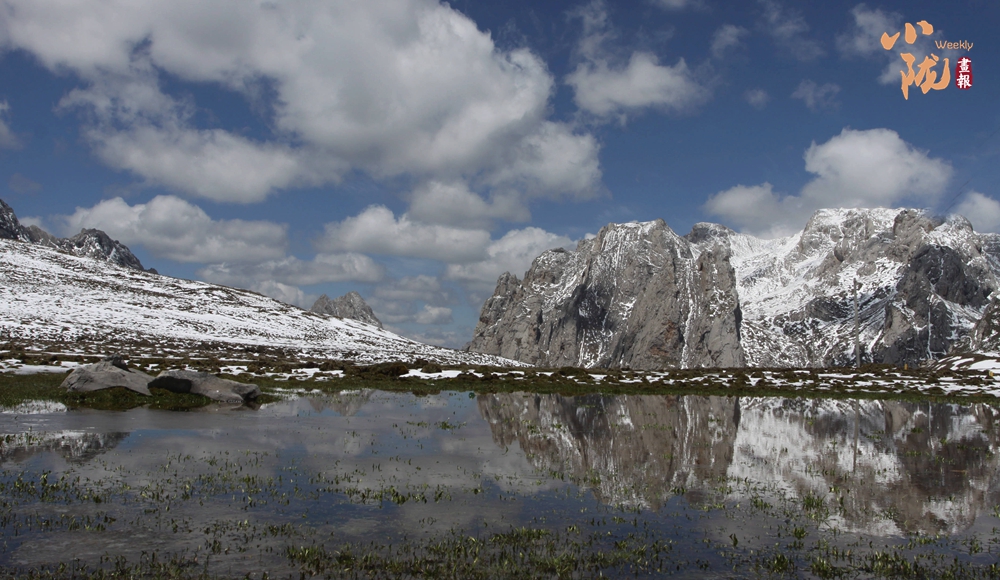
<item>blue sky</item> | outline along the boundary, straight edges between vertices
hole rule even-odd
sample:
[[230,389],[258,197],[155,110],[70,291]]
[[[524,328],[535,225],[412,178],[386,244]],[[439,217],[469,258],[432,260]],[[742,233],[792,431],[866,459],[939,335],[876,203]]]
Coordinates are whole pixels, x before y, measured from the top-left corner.
[[[818,207],[921,207],[966,215],[979,231],[1000,231],[1000,89],[1000,54],[995,43],[1000,7],[995,1],[891,3],[683,0],[496,2],[413,0],[246,2],[211,0],[0,0],[0,194],[24,220],[63,236],[94,226],[127,244],[147,264],[166,274],[249,288],[307,308],[320,295],[359,290],[388,328],[427,342],[459,347],[470,339],[482,304],[505,269],[521,275],[542,250],[574,243],[611,222],[662,218],[681,235],[699,221],[720,222],[738,230],[770,237],[797,232]],[[936,75],[949,60],[947,88],[901,92],[902,53],[937,56]],[[953,83],[957,58],[972,60],[973,87],[962,91]],[[912,45],[902,35],[889,51],[880,44],[881,33],[904,32],[906,22],[916,26]],[[935,42],[972,42],[971,49],[937,49]]]

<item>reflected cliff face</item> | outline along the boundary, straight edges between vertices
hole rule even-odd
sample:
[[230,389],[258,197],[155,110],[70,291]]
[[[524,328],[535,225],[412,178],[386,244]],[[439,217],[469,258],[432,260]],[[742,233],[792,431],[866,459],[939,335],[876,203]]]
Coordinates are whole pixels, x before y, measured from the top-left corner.
[[728,480],[766,484],[767,494],[819,500],[829,511],[830,524],[841,529],[883,535],[913,532],[956,533],[970,527],[979,513],[998,503],[998,408],[984,404],[964,405],[925,402],[871,401],[683,396],[604,396],[564,397],[557,395],[496,394],[479,396],[478,407],[499,446],[519,445],[535,468],[559,473],[592,488],[598,499],[606,504],[658,508],[677,493],[692,502],[748,500],[747,494]]
[[658,508],[680,488],[690,488],[690,499],[697,501],[700,495],[699,484],[724,477],[733,459],[734,444],[740,421],[739,401],[735,398],[655,396],[612,396],[592,395],[576,397],[514,393],[478,396],[479,411],[490,426],[496,443],[504,447],[517,443],[537,469],[558,471],[592,487],[601,501],[617,505]]

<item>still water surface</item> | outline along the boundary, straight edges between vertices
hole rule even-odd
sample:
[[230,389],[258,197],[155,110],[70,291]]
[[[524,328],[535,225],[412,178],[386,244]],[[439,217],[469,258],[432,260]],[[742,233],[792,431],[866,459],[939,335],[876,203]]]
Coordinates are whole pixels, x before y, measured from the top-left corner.
[[444,539],[500,551],[506,534],[531,532],[547,538],[549,554],[618,554],[574,574],[674,574],[682,577],[749,576],[781,572],[823,576],[823,570],[871,572],[883,556],[927,567],[991,565],[1000,553],[1000,472],[997,451],[1000,408],[985,404],[772,398],[441,393],[427,397],[371,390],[288,400],[256,410],[213,407],[195,413],[138,409],[122,412],[78,411],[0,416],[0,493],[1,565],[23,569],[74,561],[94,567],[174,556],[193,573],[287,576],[309,568],[303,547],[358,554],[368,550],[391,559],[401,549],[425,553]]

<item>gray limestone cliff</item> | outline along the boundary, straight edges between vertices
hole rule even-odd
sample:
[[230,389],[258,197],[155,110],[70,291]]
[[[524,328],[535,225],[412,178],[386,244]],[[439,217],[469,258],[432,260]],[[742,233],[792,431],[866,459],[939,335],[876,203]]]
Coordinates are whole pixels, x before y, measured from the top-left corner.
[[474,337],[465,350],[498,355],[541,366],[620,367],[642,369],[673,367],[731,367],[744,365],[744,354],[739,340],[741,317],[735,274],[729,260],[729,251],[708,229],[695,231],[687,237],[678,236],[661,219],[651,222],[607,225],[594,238],[581,241],[574,252],[558,249],[545,252],[534,261],[522,282],[509,272],[500,277],[494,295],[484,303]]
[[[98,260],[141,271],[146,271],[137,257],[123,244],[110,238],[105,232],[95,229],[84,229],[78,234],[72,237],[63,239],[55,237],[37,226],[23,226],[17,218],[12,208],[0,199],[0,239],[8,239],[50,247],[74,255]],[[147,270],[156,274],[154,269]]]
[[[687,236],[677,236],[662,221],[606,225],[596,238],[582,241],[574,252],[550,250],[536,259],[522,281],[508,272],[499,278],[494,295],[485,302],[468,350],[503,356],[542,366],[627,367],[640,369],[712,366],[814,367],[850,365],[855,361],[854,287],[857,283],[859,341],[862,363],[913,364],[942,357],[971,343],[970,332],[984,314],[1000,282],[1000,235],[976,233],[964,217],[937,218],[917,209],[819,209],[796,235],[764,240],[711,223],[696,224]],[[995,331],[982,330],[979,343],[1000,343]]]
[[331,299],[325,294],[318,299],[310,309],[311,312],[356,320],[382,328],[383,326],[370,307],[356,291],[352,291],[336,299]]

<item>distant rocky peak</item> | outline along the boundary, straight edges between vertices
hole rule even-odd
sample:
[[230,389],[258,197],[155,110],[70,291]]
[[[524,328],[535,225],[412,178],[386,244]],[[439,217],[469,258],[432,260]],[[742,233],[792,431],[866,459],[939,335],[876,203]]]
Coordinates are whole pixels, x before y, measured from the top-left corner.
[[[83,229],[78,235],[65,239],[57,238],[35,225],[27,227],[21,225],[12,208],[0,199],[0,239],[10,239],[49,247],[75,255],[112,263],[116,265],[141,271],[147,271],[140,262],[124,244],[110,238],[105,232],[95,229]],[[152,268],[148,272],[157,273]]]
[[310,309],[311,312],[355,320],[383,328],[381,321],[377,318],[370,307],[356,291],[352,291],[336,299],[331,299],[325,294],[318,299]]
[[0,200],[0,239],[9,239],[21,241],[29,241],[25,229],[20,223],[11,207],[2,200]]
[[691,232],[683,237],[691,243],[700,245],[712,242],[718,242],[728,245],[730,239],[735,233],[732,229],[720,224],[704,222],[699,222],[693,226]]

